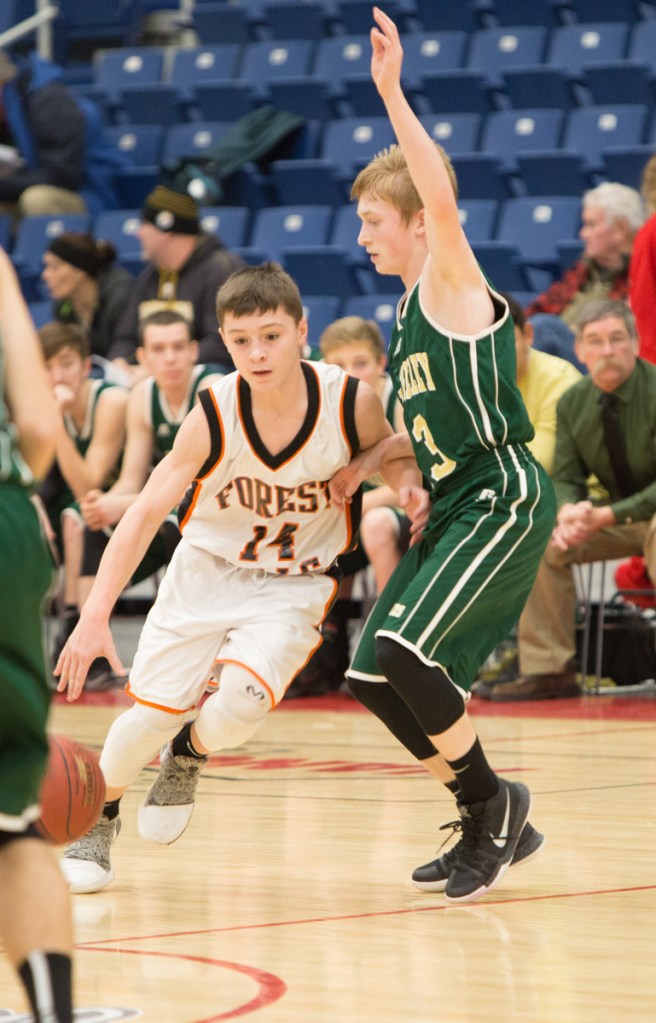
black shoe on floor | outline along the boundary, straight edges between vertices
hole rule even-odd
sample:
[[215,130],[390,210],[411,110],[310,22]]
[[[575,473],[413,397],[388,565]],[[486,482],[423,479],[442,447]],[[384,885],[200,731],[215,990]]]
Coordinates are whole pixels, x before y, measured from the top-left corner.
[[462,836],[458,853],[445,888],[445,895],[448,900],[454,902],[473,900],[485,894],[497,885],[510,865],[530,811],[531,799],[529,791],[523,784],[499,779],[499,790],[491,799],[474,804],[459,804],[462,823]]
[[[458,843],[438,858],[415,869],[412,875],[413,884],[422,891],[435,892],[443,892],[458,855],[462,841],[462,837]],[[539,832],[527,821],[523,829],[518,843],[511,861],[510,866],[515,866],[526,862],[543,848],[545,843],[545,837]],[[454,832],[462,830],[462,821],[458,820],[442,826],[440,830],[451,828]]]

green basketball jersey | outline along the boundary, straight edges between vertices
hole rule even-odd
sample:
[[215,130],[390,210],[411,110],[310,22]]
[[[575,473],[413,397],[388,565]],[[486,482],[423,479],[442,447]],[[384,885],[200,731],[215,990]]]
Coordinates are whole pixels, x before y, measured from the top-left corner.
[[5,365],[2,338],[0,333],[0,480],[10,482],[19,483],[27,488],[34,483],[34,477],[29,467],[21,455],[18,447],[17,432],[15,426],[11,421],[5,399]]
[[177,415],[173,414],[164,395],[160,391],[155,382],[154,378],[149,378],[146,397],[147,405],[146,413],[153,431],[154,443],[153,461],[155,465],[172,449],[174,441],[182,422],[195,403],[199,388],[203,380],[217,373],[217,368],[198,363],[193,369],[186,397]]
[[436,491],[444,479],[453,479],[472,462],[502,446],[528,442],[534,437],[534,432],[517,386],[514,328],[506,303],[496,293],[491,292],[495,308],[495,323],[476,337],[459,335],[441,328],[421,307],[418,282],[399,306],[388,354],[389,368],[397,394],[403,405],[404,419],[420,470]]
[[92,379],[84,420],[82,427],[78,430],[73,418],[69,413],[64,413],[64,425],[69,435],[74,442],[79,454],[84,457],[88,450],[92,439],[95,423],[95,417],[99,399],[103,392],[121,385],[100,379]]

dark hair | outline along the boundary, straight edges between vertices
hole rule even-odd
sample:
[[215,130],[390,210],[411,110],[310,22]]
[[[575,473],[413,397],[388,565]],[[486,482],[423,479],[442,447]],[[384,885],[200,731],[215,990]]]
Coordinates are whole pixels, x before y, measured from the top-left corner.
[[184,324],[188,331],[190,340],[193,340],[192,326],[187,318],[177,311],[173,309],[160,309],[149,314],[140,320],[138,326],[138,344],[143,347],[144,343],[144,336],[146,329],[150,326],[167,326],[176,323],[180,323]]
[[289,274],[277,262],[267,262],[257,266],[249,266],[234,272],[220,288],[216,299],[217,319],[221,327],[226,313],[230,312],[238,317],[275,310],[280,307],[298,323],[302,319],[304,314],[302,301],[298,287]]
[[47,250],[65,262],[95,278],[109,265],[115,261],[117,253],[113,243],[100,239],[96,239],[88,233],[76,232],[64,232],[49,243]]
[[90,353],[89,339],[87,333],[82,326],[74,323],[67,323],[55,321],[46,324],[37,331],[44,358],[47,361],[55,356],[65,347],[70,347],[79,354],[81,358],[86,359]]
[[508,305],[510,314],[511,317],[515,326],[522,329],[526,326],[526,316],[522,307],[512,295],[504,292],[498,292],[506,301]]

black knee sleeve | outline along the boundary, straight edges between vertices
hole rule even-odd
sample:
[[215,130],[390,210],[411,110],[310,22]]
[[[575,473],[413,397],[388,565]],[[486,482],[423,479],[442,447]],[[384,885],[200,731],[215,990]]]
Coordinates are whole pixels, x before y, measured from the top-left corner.
[[389,730],[417,760],[425,760],[438,752],[421,727],[409,707],[388,683],[380,682],[375,683],[349,678],[348,683],[353,696],[383,722]]
[[463,695],[439,667],[425,665],[415,653],[389,637],[379,637],[376,641],[376,657],[380,668],[392,686],[408,706],[427,735],[439,735],[458,721],[464,713],[465,705]]
[[83,537],[83,553],[81,569],[81,576],[86,577],[96,575],[104,551],[110,539],[103,530],[91,530],[85,527]]

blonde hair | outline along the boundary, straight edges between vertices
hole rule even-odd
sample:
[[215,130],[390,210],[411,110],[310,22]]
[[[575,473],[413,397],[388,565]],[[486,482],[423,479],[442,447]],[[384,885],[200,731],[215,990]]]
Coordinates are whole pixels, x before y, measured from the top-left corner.
[[[389,203],[397,209],[406,223],[423,208],[424,204],[414,184],[401,148],[396,143],[378,153],[372,160],[357,176],[351,189],[351,198],[357,200],[366,194]],[[458,186],[454,168],[448,155],[441,145],[434,143],[444,163],[456,200],[458,196]]]
[[375,358],[378,359],[385,354],[385,343],[382,333],[374,320],[367,320],[359,316],[346,316],[332,322],[322,333],[319,340],[319,346],[323,359],[348,344],[358,342],[367,344]]

